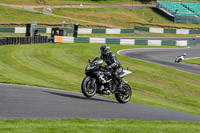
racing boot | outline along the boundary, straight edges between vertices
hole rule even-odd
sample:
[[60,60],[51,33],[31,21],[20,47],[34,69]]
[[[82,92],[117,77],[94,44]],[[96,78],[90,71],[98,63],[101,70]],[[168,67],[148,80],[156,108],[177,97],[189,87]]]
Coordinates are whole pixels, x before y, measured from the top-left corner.
[[117,87],[117,91],[123,94],[124,95],[128,95],[128,93],[123,89],[121,88],[123,87],[121,82],[120,82]]
[[102,86],[99,88],[99,90],[101,93],[104,89],[104,85],[100,85]]

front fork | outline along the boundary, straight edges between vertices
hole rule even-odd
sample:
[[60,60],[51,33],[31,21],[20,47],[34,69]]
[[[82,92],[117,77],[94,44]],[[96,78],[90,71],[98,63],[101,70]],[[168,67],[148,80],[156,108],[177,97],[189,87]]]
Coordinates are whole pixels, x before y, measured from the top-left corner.
[[90,87],[93,88],[95,87],[96,78],[92,78],[91,81]]

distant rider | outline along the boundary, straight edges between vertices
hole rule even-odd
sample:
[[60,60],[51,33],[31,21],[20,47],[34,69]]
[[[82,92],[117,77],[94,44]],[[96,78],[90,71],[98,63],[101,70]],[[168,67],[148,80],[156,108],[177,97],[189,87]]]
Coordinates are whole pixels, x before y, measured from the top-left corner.
[[178,63],[184,60],[186,55],[188,54],[184,53],[180,55],[175,59],[176,64],[177,63]]
[[112,75],[117,86],[117,90],[122,93],[126,93],[125,92],[122,88],[122,80],[120,76],[119,76],[121,72],[122,74],[123,69],[120,63],[115,54],[111,51],[110,50],[110,46],[106,44],[104,45],[102,45],[100,49],[101,50],[101,54],[100,58],[104,61],[105,61],[107,65],[106,68],[106,69],[110,71]]

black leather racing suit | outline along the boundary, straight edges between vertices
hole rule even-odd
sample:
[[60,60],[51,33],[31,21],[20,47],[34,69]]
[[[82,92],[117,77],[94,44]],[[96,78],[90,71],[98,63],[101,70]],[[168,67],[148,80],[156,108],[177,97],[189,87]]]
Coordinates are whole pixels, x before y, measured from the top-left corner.
[[120,76],[119,76],[121,72],[122,74],[123,69],[120,63],[114,53],[110,51],[108,54],[104,55],[102,54],[100,58],[104,61],[105,61],[108,66],[111,70],[111,73],[114,79],[115,81],[116,79],[115,83],[116,81],[118,82],[117,86],[118,84],[118,88],[121,84],[122,80]]

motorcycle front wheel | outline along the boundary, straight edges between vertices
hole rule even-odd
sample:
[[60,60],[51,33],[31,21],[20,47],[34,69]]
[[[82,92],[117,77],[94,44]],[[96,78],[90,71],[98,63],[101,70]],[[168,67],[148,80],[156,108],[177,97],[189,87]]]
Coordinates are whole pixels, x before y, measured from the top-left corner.
[[84,78],[82,82],[81,88],[82,92],[84,95],[84,96],[89,97],[90,97],[94,96],[96,92],[96,88],[97,88],[95,83],[94,87],[91,87],[91,82],[92,84],[91,77],[88,77],[88,76]]
[[127,93],[127,95],[124,95],[120,93],[115,93],[115,97],[118,102],[121,103],[126,103],[130,100],[132,93],[131,87],[126,83],[123,81],[123,85],[122,89],[124,89]]

